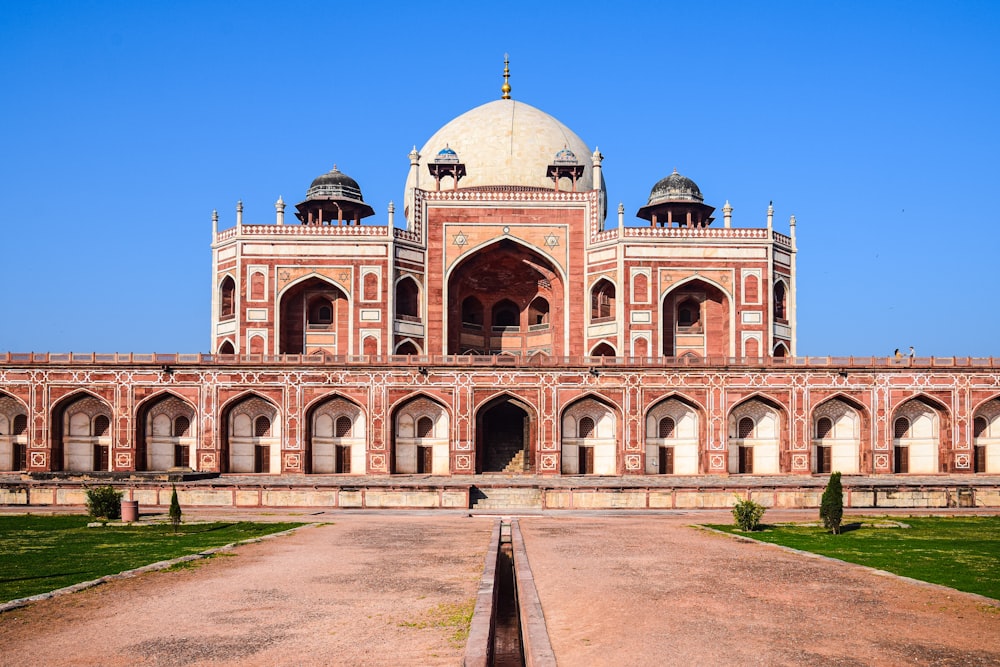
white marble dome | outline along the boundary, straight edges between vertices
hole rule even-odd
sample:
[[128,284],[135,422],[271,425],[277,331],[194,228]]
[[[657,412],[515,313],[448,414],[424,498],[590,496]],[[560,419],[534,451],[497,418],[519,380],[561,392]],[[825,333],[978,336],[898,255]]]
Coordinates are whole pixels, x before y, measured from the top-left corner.
[[[410,173],[406,185],[407,194],[415,186],[432,191],[436,185],[426,166],[446,147],[457,153],[460,162],[465,165],[467,174],[459,183],[459,188],[494,186],[522,186],[553,190],[553,182],[546,174],[547,165],[553,164],[558,152],[568,148],[585,168],[577,186],[579,192],[593,189],[592,152],[576,134],[552,116],[527,104],[511,99],[499,99],[477,107],[457,117],[438,130],[424,145],[420,152],[418,183]],[[450,179],[442,184],[442,189],[450,189],[452,185]]]

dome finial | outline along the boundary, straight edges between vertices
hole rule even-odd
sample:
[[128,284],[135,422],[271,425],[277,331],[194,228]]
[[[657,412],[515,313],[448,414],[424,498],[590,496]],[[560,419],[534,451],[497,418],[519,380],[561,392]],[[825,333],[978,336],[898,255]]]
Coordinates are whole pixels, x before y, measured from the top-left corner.
[[501,89],[502,91],[502,99],[511,99],[510,93],[511,91],[511,87],[509,83],[509,56],[506,52],[504,55],[504,83]]

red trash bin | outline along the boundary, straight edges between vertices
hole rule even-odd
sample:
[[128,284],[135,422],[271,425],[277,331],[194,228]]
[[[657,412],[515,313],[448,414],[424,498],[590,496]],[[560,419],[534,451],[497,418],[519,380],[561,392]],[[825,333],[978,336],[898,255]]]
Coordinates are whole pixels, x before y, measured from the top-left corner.
[[139,514],[138,501],[121,500],[121,520],[124,522],[134,522],[138,520]]

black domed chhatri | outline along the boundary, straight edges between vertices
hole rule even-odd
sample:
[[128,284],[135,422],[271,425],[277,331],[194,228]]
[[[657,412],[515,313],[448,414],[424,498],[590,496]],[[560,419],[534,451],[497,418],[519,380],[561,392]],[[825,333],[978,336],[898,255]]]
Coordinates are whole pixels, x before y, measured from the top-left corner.
[[693,180],[680,174],[676,170],[668,176],[662,179],[652,188],[647,205],[657,204],[663,201],[687,201],[703,203],[704,199],[700,190]]
[[362,193],[358,184],[354,179],[339,171],[336,166],[331,171],[314,179],[307,192],[307,199],[322,198],[352,199],[358,201],[363,201]]
[[364,201],[358,182],[342,172],[335,166],[331,171],[314,179],[307,191],[306,200],[296,205],[298,219],[306,224],[319,224],[332,223],[335,219],[338,224],[349,223],[360,224],[360,219],[373,215],[375,211]]
[[715,208],[704,204],[704,198],[698,186],[693,180],[678,173],[675,169],[671,174],[657,182],[651,190],[647,204],[637,211],[637,217],[651,221],[652,225],[670,226],[675,224],[686,227],[703,227],[709,225],[715,219],[711,216]]

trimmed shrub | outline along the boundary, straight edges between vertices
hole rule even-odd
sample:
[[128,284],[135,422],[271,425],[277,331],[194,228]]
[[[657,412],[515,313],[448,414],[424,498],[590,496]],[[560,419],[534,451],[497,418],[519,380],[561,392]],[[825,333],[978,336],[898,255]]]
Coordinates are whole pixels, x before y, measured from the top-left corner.
[[831,530],[833,534],[839,534],[843,516],[843,493],[840,472],[835,472],[831,475],[821,500],[820,517],[825,528]]
[[176,532],[178,526],[181,522],[182,513],[175,485],[172,485],[172,493],[168,515],[175,531]]
[[116,491],[111,485],[90,488],[86,489],[86,503],[89,515],[94,518],[110,520],[116,520],[121,518],[121,503],[123,492]]
[[736,525],[742,530],[747,532],[757,530],[760,524],[760,521],[766,511],[765,507],[748,499],[738,499],[732,510]]

